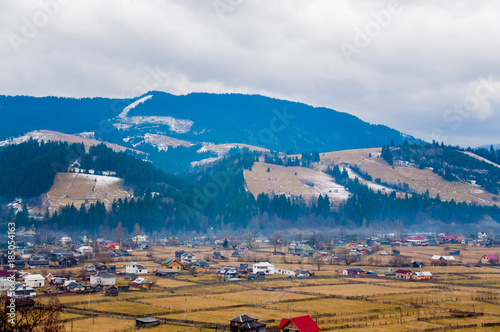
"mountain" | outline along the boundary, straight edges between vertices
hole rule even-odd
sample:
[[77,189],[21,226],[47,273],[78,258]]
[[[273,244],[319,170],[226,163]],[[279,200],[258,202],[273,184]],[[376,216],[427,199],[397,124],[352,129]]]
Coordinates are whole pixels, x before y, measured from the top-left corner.
[[238,142],[275,150],[300,152],[309,151],[331,151],[348,149],[378,147],[393,140],[397,145],[405,140],[416,141],[413,137],[405,135],[394,129],[381,125],[372,125],[352,115],[325,108],[311,106],[301,103],[282,100],[256,95],[194,93],[178,96],[163,92],[154,91],[134,99],[33,97],[21,96],[0,96],[0,115],[3,121],[0,131],[0,139],[21,135],[29,131],[45,129],[71,134],[92,131],[97,139],[139,149],[149,146],[159,150],[180,146],[186,149],[191,146],[208,142],[218,144]]

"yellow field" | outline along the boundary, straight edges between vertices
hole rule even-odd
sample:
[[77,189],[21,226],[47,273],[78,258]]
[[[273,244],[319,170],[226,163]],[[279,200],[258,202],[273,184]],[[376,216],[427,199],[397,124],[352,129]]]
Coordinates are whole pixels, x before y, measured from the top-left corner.
[[[246,281],[231,283],[215,277],[213,273],[219,266],[240,264],[235,257],[226,262],[209,262],[215,266],[212,271],[196,277],[184,270],[176,279],[164,279],[148,274],[146,278],[155,282],[153,290],[121,292],[118,297],[109,298],[101,294],[91,294],[90,311],[88,307],[88,294],[59,296],[61,304],[81,310],[77,314],[62,312],[60,319],[73,319],[73,331],[122,331],[133,328],[135,322],[129,315],[147,315],[163,319],[173,319],[200,326],[164,325],[149,329],[153,331],[201,331],[208,332],[205,323],[228,324],[229,319],[244,313],[265,322],[270,326],[276,326],[281,318],[311,315],[323,330],[338,329],[352,331],[421,331],[426,329],[446,327],[450,330],[455,330],[457,325],[477,324],[476,331],[496,331],[495,327],[482,327],[488,323],[500,323],[500,268],[488,266],[430,266],[430,255],[442,253],[443,247],[398,247],[402,254],[425,263],[424,271],[431,271],[437,279],[430,281],[410,281],[396,280],[392,277],[364,277],[348,278],[340,275],[345,266],[324,264],[320,271],[305,258],[292,256],[267,256],[280,268],[292,270],[300,267],[315,272],[316,278],[290,278],[278,275],[268,276],[262,281]],[[138,262],[148,267],[151,273],[161,266],[145,255],[153,254],[158,262],[173,256],[174,251],[179,249],[192,250],[186,247],[156,247],[151,250],[135,250],[129,260]],[[453,245],[449,247],[462,249],[462,261],[476,262],[487,249]],[[362,268],[384,274],[388,272],[388,267],[358,265]],[[197,255],[204,257],[212,252],[213,248],[195,248]],[[265,255],[273,249],[269,246],[261,245],[258,252],[251,255]],[[123,276],[117,279],[118,284],[127,285],[135,277]],[[81,318],[94,312],[99,315],[92,325],[92,318]],[[105,316],[112,313],[124,314],[121,318],[110,318]],[[463,318],[453,316],[458,312],[469,312]],[[115,262],[119,269],[127,262]],[[41,302],[47,303],[49,298],[40,297]],[[392,251],[389,247],[383,246],[382,251]],[[76,275],[79,268],[72,268]],[[65,323],[67,331],[71,325]],[[231,251],[224,253],[229,256]]]

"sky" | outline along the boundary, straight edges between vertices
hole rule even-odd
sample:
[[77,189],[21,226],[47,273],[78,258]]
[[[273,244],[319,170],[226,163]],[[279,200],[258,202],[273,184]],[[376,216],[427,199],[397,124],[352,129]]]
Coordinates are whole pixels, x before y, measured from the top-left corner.
[[370,123],[383,124],[424,140],[467,147],[500,143],[500,1],[431,1],[278,0],[272,1],[236,0],[120,0],[97,1],[93,0],[1,0],[0,5],[0,95],[15,95],[86,97],[136,97],[152,89],[177,94],[195,92],[260,94],[277,98],[297,101],[352,114]]

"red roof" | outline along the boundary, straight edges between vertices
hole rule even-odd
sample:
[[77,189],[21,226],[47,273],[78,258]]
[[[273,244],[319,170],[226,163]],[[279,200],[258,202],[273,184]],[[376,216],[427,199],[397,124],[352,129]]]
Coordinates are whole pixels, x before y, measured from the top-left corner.
[[295,325],[300,332],[317,332],[321,330],[309,315],[305,315],[307,316],[303,316],[290,319],[282,319],[279,325],[280,330],[281,329],[287,325],[290,321]]
[[487,254],[482,257],[487,257],[491,260],[497,260],[499,259],[497,255],[495,254]]

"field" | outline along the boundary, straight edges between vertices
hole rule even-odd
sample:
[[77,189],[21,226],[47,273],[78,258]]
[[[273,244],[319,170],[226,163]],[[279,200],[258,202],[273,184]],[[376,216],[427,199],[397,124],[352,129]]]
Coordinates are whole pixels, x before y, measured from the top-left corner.
[[[380,178],[382,182],[392,184],[407,183],[413,191],[423,194],[428,190],[432,198],[439,194],[442,200],[453,200],[461,202],[476,202],[482,204],[495,204],[500,206],[500,196],[489,194],[477,185],[459,182],[449,182],[433,172],[429,169],[420,169],[413,165],[397,165],[391,166],[378,156],[382,148],[373,148],[320,153],[320,162],[312,164],[312,168],[296,167],[287,167],[263,163],[261,157],[261,162],[255,163],[251,171],[245,171],[245,180],[249,189],[255,196],[263,192],[271,194],[284,194],[288,196],[297,196],[301,194],[306,200],[312,197],[326,194],[334,201],[345,200],[348,194],[343,187],[337,185],[331,177],[323,173],[329,165],[338,164],[341,168],[356,165],[363,171],[371,175],[373,179]],[[358,177],[361,183],[365,183],[375,190],[393,190],[370,181],[366,181],[360,178],[354,172],[350,171],[350,177]],[[270,172],[266,172],[269,166]],[[405,194],[397,193],[401,196]]]
[[86,202],[95,204],[98,201],[103,202],[108,206],[112,203],[114,199],[132,197],[123,187],[123,179],[110,176],[102,176],[90,174],[70,173],[57,173],[54,183],[47,194],[44,203],[44,212],[45,206],[49,206],[49,211],[52,212],[66,205],[74,204],[77,208]]
[[[283,256],[265,256],[278,267],[285,269],[303,268],[315,273],[317,277],[305,278],[269,277],[262,281],[242,281],[233,283],[217,278],[214,274],[216,267],[227,265],[239,265],[240,261],[232,258],[227,261],[209,261],[215,267],[204,275],[195,276],[184,270],[176,279],[164,279],[149,275],[145,277],[156,282],[152,290],[121,292],[118,297],[109,298],[101,294],[91,294],[87,294],[58,297],[64,308],[60,318],[65,320],[66,330],[83,331],[124,331],[134,329],[134,317],[152,316],[160,319],[163,325],[149,329],[153,331],[203,331],[228,328],[228,320],[240,314],[245,313],[268,324],[268,328],[277,327],[281,318],[311,315],[323,331],[337,329],[352,331],[420,331],[435,330],[494,331],[500,327],[500,267],[474,266],[485,251],[496,253],[498,248],[489,249],[454,245],[451,249],[459,248],[462,252],[461,263],[451,266],[429,266],[431,254],[443,254],[443,247],[400,247],[401,255],[418,258],[427,265],[421,270],[431,271],[437,279],[426,281],[396,280],[393,276],[383,277],[345,277],[340,274],[346,266],[325,264],[319,267],[308,259],[289,255]],[[176,249],[193,251],[202,258],[213,252],[213,248],[155,247],[148,251],[136,250],[132,259],[147,266],[152,270],[161,266],[152,259],[159,261],[172,256]],[[382,256],[371,265],[361,262],[360,267],[383,274],[388,273],[387,256]],[[260,244],[251,255],[268,255],[271,247]],[[116,283],[127,284],[132,278],[120,277]],[[224,255],[230,256],[230,250],[221,250]],[[383,246],[382,251],[391,251],[389,247]],[[122,262],[114,262],[120,270]],[[45,303],[49,298],[39,297]]]

